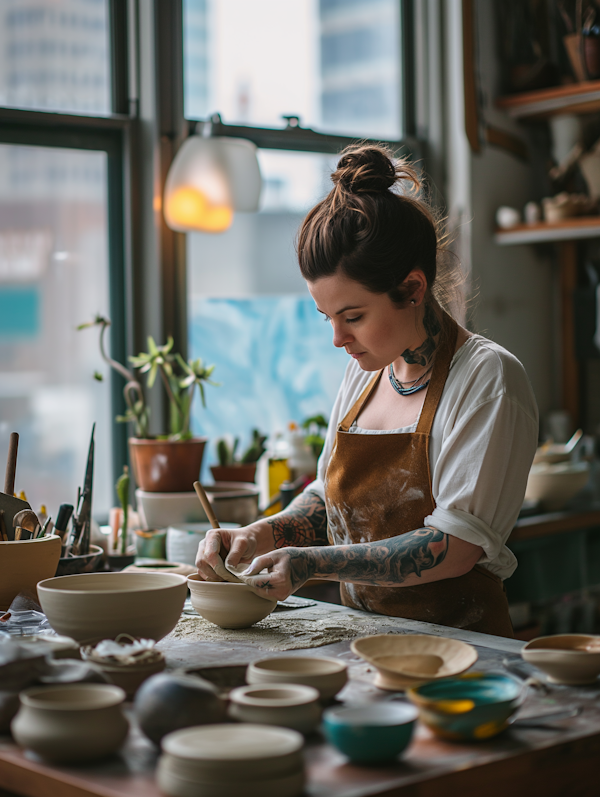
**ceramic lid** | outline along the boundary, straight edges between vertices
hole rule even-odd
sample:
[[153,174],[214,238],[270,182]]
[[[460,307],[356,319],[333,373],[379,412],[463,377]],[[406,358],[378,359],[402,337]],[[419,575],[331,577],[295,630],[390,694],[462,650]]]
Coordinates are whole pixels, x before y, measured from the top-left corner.
[[301,749],[304,743],[302,735],[295,731],[283,728],[247,723],[238,725],[220,724],[182,729],[169,734],[162,740],[162,747],[165,752],[180,758],[200,760],[219,760],[226,761],[257,760],[289,755]]

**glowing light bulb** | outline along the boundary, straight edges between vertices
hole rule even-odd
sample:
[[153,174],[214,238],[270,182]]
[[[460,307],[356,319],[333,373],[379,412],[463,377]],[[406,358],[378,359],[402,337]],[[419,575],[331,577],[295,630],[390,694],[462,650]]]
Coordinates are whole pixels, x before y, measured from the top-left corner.
[[168,224],[175,228],[183,228],[209,232],[223,232],[231,226],[233,219],[233,212],[231,208],[225,205],[213,205],[206,196],[198,189],[192,186],[183,185],[176,188],[171,194],[166,197],[165,210],[165,216]]

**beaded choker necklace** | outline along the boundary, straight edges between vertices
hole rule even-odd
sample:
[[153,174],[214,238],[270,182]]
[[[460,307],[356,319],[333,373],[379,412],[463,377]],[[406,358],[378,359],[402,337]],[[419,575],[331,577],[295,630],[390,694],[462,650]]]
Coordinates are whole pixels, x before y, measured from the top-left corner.
[[424,389],[428,386],[430,379],[419,384],[424,377],[432,370],[433,364],[419,377],[411,382],[407,383],[410,387],[403,387],[402,383],[396,379],[393,368],[393,364],[389,364],[389,377],[390,383],[393,388],[399,395],[406,396],[413,394]]

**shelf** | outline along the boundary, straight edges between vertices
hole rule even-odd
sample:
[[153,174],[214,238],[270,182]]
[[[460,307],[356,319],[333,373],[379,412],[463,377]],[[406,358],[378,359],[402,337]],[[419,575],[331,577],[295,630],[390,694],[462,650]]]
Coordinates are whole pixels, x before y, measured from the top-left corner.
[[496,102],[497,107],[505,111],[513,118],[541,118],[566,113],[589,113],[600,111],[600,80],[597,80],[529,92],[525,92],[505,97],[499,98]]
[[556,242],[600,237],[600,216],[592,216],[588,217],[574,217],[554,224],[546,223],[541,223],[533,225],[521,224],[509,229],[497,229],[494,236],[495,242],[500,245],[512,245]]

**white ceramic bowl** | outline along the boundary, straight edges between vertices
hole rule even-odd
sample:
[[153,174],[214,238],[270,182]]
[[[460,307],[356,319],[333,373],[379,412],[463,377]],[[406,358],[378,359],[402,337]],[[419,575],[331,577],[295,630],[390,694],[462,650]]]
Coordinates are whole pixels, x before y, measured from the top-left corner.
[[320,720],[322,709],[319,702],[320,694],[314,687],[290,684],[279,684],[275,686],[248,685],[234,689],[229,693],[229,715],[238,721],[279,726],[293,729],[305,734],[312,732],[317,726]]
[[338,659],[308,656],[286,656],[269,658],[253,662],[247,667],[246,678],[248,684],[268,684],[272,685],[287,684],[297,684],[315,687],[319,691],[321,700],[328,700],[332,698],[343,688],[347,681],[347,665]]
[[197,573],[188,577],[188,585],[190,590],[192,606],[203,618],[223,628],[247,628],[262,620],[274,610],[277,604],[277,600],[268,600],[257,595],[245,584],[241,583],[219,582],[211,582],[203,581]]
[[55,632],[75,639],[81,644],[93,644],[104,639],[113,639],[123,632],[137,638],[148,638],[159,640],[168,634],[178,622],[187,594],[187,582],[185,576],[162,573],[115,572],[111,573],[95,573],[65,576],[48,579],[38,584],[38,593],[42,609]]
[[[207,522],[208,519],[195,492],[175,493],[162,493],[148,492],[137,489],[136,494],[138,510],[147,528],[160,529],[183,524]],[[248,483],[220,482],[213,485],[204,485],[205,491],[220,522],[229,522],[247,525],[257,519],[258,513],[259,489],[256,485]]]
[[525,500],[540,501],[545,510],[552,511],[559,510],[585,486],[589,477],[589,466],[587,462],[573,463],[551,463],[541,462],[532,466],[529,474],[525,496]]
[[[196,557],[199,543],[203,540],[207,532],[212,528],[209,522],[202,523],[182,524],[176,527],[169,527],[167,531],[166,548],[167,559],[171,562],[176,562],[195,566]],[[239,524],[233,523],[221,523],[222,528],[227,529],[232,529],[239,528]]]
[[[579,685],[595,683],[600,673],[600,637],[581,634],[570,634],[539,637],[527,643],[521,652],[523,659],[546,673],[551,682],[573,685]],[[589,643],[595,646],[595,650],[576,649],[583,648]]]

